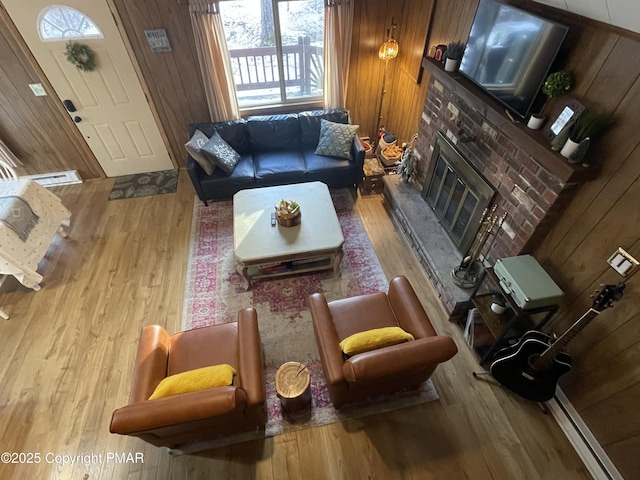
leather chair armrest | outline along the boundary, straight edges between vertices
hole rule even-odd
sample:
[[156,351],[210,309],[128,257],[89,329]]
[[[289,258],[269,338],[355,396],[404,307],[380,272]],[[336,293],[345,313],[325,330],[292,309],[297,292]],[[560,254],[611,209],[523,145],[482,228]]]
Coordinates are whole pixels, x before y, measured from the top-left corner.
[[339,345],[339,340],[325,296],[321,293],[315,293],[308,297],[307,304],[313,318],[314,330],[317,344],[323,360],[323,368],[328,386],[343,382],[345,380],[343,372],[344,357]]
[[412,334],[416,339],[429,337],[437,335],[430,321],[415,292],[406,277],[401,276],[393,279],[390,283],[388,294],[388,298],[397,320],[402,329]]
[[201,178],[205,176],[206,174],[200,165],[190,156],[188,156],[186,166],[187,171],[191,180],[197,195],[202,202],[204,202],[205,206],[208,205],[206,195],[203,188],[201,184]]
[[244,409],[246,404],[246,395],[243,390],[232,386],[227,386],[153,400],[134,403],[114,411],[110,426],[110,433],[127,434],[134,434],[160,428],[208,418],[225,414],[236,409]]
[[130,396],[129,401],[130,404],[147,400],[157,386],[167,375],[168,354],[170,341],[170,336],[166,330],[158,325],[148,325],[142,329],[139,341],[137,354],[135,362]]
[[247,404],[250,406],[263,405],[266,399],[264,377],[262,350],[261,341],[258,328],[257,313],[254,308],[245,308],[238,313],[238,340],[239,374],[241,385],[247,396]]
[[458,351],[456,345],[449,336],[435,336],[427,338],[416,340],[355,355],[346,361],[343,368],[344,375],[348,382],[353,383],[360,381],[368,381],[395,375],[401,375],[414,371],[419,371],[427,367],[436,365],[452,358]]
[[356,136],[353,141],[351,148],[351,161],[355,163],[357,172],[359,172],[359,184],[362,180],[363,175],[362,172],[365,156],[365,150],[362,144],[357,136]]

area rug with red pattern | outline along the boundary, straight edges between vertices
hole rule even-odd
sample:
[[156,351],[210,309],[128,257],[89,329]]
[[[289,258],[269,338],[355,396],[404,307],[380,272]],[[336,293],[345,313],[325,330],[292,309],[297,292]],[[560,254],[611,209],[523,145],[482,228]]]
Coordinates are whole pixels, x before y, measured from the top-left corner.
[[[362,417],[434,400],[438,397],[431,381],[425,382],[420,390],[380,396],[358,405],[347,406],[337,410],[331,406],[315,340],[310,314],[306,306],[306,297],[315,292],[323,292],[329,301],[342,298],[387,290],[388,282],[375,254],[367,233],[355,208],[352,193],[348,190],[339,190],[331,193],[345,241],[339,275],[335,275],[330,271],[284,278],[255,281],[251,290],[247,290],[241,275],[237,272],[233,251],[233,209],[231,201],[216,202],[206,207],[196,199],[194,207],[190,250],[181,329],[186,329],[236,321],[238,310],[251,306],[257,310],[259,327],[265,355],[265,377],[268,417],[266,435],[270,436],[297,429],[322,425],[350,418]],[[312,408],[305,416],[283,418],[279,400],[276,395],[274,376],[279,366],[289,360],[306,364],[311,374]],[[248,438],[232,438],[222,444],[236,443]]]

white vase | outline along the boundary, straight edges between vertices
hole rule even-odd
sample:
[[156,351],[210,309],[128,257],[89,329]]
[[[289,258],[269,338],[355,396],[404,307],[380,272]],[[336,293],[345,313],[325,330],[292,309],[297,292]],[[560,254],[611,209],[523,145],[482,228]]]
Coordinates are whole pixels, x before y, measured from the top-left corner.
[[566,158],[570,158],[572,155],[578,148],[580,144],[580,143],[574,141],[570,139],[568,139],[562,148],[560,152],[560,154]]
[[535,130],[539,129],[543,125],[545,118],[543,115],[536,114],[532,114],[528,121],[527,126],[529,128]]
[[460,61],[459,59],[455,59],[447,58],[445,62],[445,71],[452,72],[457,71]]

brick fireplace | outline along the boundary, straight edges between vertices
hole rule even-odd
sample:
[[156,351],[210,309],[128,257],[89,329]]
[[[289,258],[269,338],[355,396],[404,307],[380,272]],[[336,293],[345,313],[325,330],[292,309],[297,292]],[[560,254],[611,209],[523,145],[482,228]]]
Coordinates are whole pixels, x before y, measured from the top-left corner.
[[[493,202],[498,205],[497,214],[507,211],[508,215],[489,255],[493,259],[527,253],[547,235],[555,219],[571,198],[579,184],[574,177],[582,173],[569,164],[558,154],[550,150],[549,143],[539,131],[528,131],[524,125],[513,125],[499,106],[500,123],[493,122],[484,115],[488,109],[483,103],[478,109],[478,99],[457,92],[465,91],[462,75],[436,71],[440,67],[431,65],[436,74],[432,73],[421,120],[416,148],[421,160],[417,162],[415,180],[420,189],[425,185],[438,133],[445,135],[457,149],[497,191]],[[536,157],[540,148],[531,149],[532,142],[542,143],[544,158]],[[503,127],[509,123],[510,132]]]
[[547,235],[556,219],[572,198],[580,184],[595,173],[585,168],[568,164],[564,158],[550,149],[550,143],[541,132],[528,129],[523,122],[512,122],[505,113],[503,107],[460,74],[445,72],[439,63],[431,59],[424,59],[423,67],[431,74],[416,144],[417,161],[411,187],[395,179],[386,179],[385,197],[449,314],[455,315],[470,293],[452,284],[450,277],[451,269],[457,265],[465,252],[460,252],[446,234],[443,239],[442,226],[420,193],[429,182],[428,177],[433,170],[438,136],[445,136],[466,161],[474,167],[495,190],[493,204],[497,205],[497,216],[507,212],[507,216],[490,250],[484,252],[491,265],[496,259],[528,253]]

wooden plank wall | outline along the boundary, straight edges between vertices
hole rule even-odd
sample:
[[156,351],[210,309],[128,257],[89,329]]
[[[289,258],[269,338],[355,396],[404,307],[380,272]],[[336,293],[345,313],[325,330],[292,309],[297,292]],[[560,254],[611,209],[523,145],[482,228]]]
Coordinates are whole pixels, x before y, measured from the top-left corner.
[[399,45],[399,56],[388,63],[387,79],[381,114],[381,124],[392,130],[400,142],[409,140],[417,131],[417,121],[422,111],[427,82],[417,83],[421,76],[421,60],[435,0],[421,2],[407,1],[378,0],[373,2],[356,0],[355,4],[352,51],[347,100],[347,107],[350,111],[353,122],[360,125],[360,136],[372,136],[376,133],[384,73],[384,62],[378,58],[379,47],[386,39],[392,20],[396,21],[395,37]]
[[[178,0],[140,0],[135,2],[123,0],[111,0],[117,10],[142,73],[170,145],[171,152],[180,167],[184,167],[186,163],[186,153],[183,145],[188,141],[188,123],[206,122],[210,119],[195,47],[187,3],[178,4]],[[144,31],[159,28],[165,28],[172,48],[172,52],[153,53],[146,39]]]
[[[640,259],[640,131],[637,126],[640,110],[640,39],[637,35],[523,0],[510,2],[571,24],[572,30],[565,66],[575,74],[577,82],[572,94],[589,106],[611,113],[615,123],[592,153],[598,156],[600,173],[597,179],[583,185],[547,237],[533,253],[565,291],[566,297],[552,327],[558,333],[564,332],[591,304],[590,294],[602,283],[615,283],[621,279],[605,261],[620,245]],[[564,391],[624,477],[633,478],[640,469],[640,416],[636,413],[640,399],[640,274],[629,281],[623,298],[613,309],[602,312],[570,345],[569,350],[574,358],[574,370],[561,381]],[[428,45],[444,43],[457,38],[466,39],[478,0],[456,0],[436,4]]]
[[[17,170],[20,175],[54,172],[77,169],[83,179],[105,177],[93,155],[62,106],[60,101],[39,69],[22,50],[24,45],[21,39],[16,39],[16,30],[3,7],[0,3],[0,137],[25,165]],[[42,83],[48,96],[36,97],[28,85],[34,83]]]

